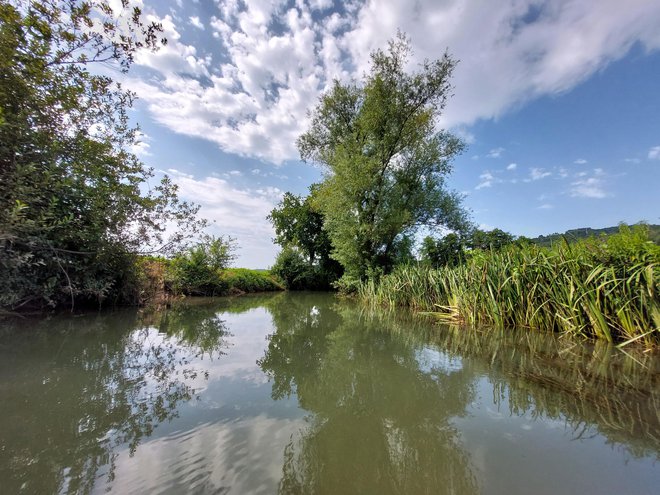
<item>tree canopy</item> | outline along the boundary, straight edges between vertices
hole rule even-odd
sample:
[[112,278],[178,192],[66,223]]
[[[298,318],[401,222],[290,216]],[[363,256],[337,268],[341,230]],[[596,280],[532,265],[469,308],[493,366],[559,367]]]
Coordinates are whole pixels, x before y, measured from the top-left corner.
[[511,234],[500,229],[495,229],[487,231],[476,228],[460,235],[451,232],[441,238],[435,238],[428,236],[423,240],[420,252],[421,261],[435,267],[448,266],[457,266],[464,263],[475,250],[498,250],[510,244],[524,244],[530,242],[524,237],[517,238]]
[[280,202],[271,212],[268,217],[273,225],[276,235],[274,241],[283,248],[277,258],[272,270],[285,284],[288,288],[305,289],[328,289],[331,283],[341,276],[343,269],[331,256],[332,246],[328,231],[324,228],[324,216],[319,208],[317,199],[319,188],[318,184],[313,184],[307,197],[286,193]]
[[127,112],[136,96],[95,69],[127,71],[138,49],[156,49],[167,40],[159,39],[162,26],[144,21],[140,9],[122,0],[118,12],[107,1],[25,0],[4,1],[0,2],[0,281],[0,306],[13,309],[26,305],[53,305],[78,299],[100,301],[110,296],[119,297],[130,276],[130,256],[142,250],[171,248],[204,225],[194,218],[198,208],[177,199],[175,185],[167,178],[151,189],[147,181],[152,174],[131,151],[138,138],[137,129],[131,126]]
[[276,235],[274,241],[283,247],[297,247],[307,259],[308,264],[311,265],[318,261],[323,264],[328,262],[331,250],[331,243],[327,232],[324,228],[324,219],[322,213],[314,203],[314,194],[318,189],[318,185],[311,185],[310,190],[310,195],[304,198],[289,192],[285,193],[281,201],[270,213],[268,218],[273,225]]
[[441,226],[460,231],[467,227],[468,222],[458,194],[447,189],[444,178],[451,172],[451,159],[464,148],[462,142],[450,133],[436,130],[438,120],[450,94],[450,77],[456,62],[447,54],[438,60],[424,62],[417,72],[408,72],[407,67],[411,53],[410,41],[401,34],[389,44],[387,51],[377,50],[371,55],[371,69],[362,82],[345,84],[335,81],[329,92],[322,96],[312,115],[310,127],[297,142],[302,160],[315,162],[324,167],[325,177],[318,191],[318,201],[333,247],[333,257],[343,265],[350,277],[363,278],[380,271],[388,271],[394,263],[403,238],[411,235],[422,225],[429,227]]

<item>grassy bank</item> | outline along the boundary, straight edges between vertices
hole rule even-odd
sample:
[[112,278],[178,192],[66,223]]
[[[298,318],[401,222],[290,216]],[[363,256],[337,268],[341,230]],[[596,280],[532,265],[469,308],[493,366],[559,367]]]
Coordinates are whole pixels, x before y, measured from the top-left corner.
[[534,246],[510,246],[498,251],[474,251],[466,263],[458,267],[434,269],[422,266],[403,266],[378,281],[367,281],[358,288],[358,295],[371,303],[394,306],[406,306],[421,311],[431,312],[443,319],[475,326],[484,325],[502,328],[517,326],[605,339],[611,342],[627,343],[638,341],[650,346],[660,344],[660,247],[650,242],[644,229],[627,230],[606,239],[590,239],[573,244],[559,243],[550,248]]

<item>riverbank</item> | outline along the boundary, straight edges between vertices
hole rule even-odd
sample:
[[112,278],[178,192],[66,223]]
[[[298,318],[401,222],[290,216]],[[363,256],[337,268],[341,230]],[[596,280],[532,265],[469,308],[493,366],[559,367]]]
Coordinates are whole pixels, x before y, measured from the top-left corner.
[[163,258],[144,258],[139,264],[139,272],[136,305],[143,306],[169,304],[173,299],[177,299],[183,296],[213,296],[238,295],[247,293],[281,291],[285,289],[282,283],[267,270],[258,270],[243,268],[229,268],[217,270],[211,270],[204,266],[202,277],[198,272],[196,277],[191,276],[180,268],[175,261]]
[[445,321],[476,326],[490,326],[500,328],[520,327],[602,339],[623,345],[635,342],[651,347],[660,345],[660,247],[649,241],[643,229],[625,230],[620,233],[604,239],[591,239],[571,244],[560,242],[549,248],[512,245],[497,251],[480,251],[473,253],[469,260],[461,266],[434,269],[418,265],[400,267],[376,282],[367,280],[358,287],[359,298],[372,304],[408,307],[418,311],[430,313]]

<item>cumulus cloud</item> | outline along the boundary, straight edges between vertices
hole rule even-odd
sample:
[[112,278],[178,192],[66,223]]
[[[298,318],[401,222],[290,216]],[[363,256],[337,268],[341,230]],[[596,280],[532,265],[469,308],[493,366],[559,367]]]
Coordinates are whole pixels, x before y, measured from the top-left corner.
[[571,183],[571,186],[569,192],[571,196],[576,197],[599,199],[606,198],[608,194],[605,189],[605,183],[606,175],[602,168],[595,168],[592,173],[582,172],[576,175],[577,180]]
[[586,159],[580,158],[574,161],[575,164],[585,164],[589,162]]
[[651,160],[660,160],[660,146],[655,146],[650,149],[648,153],[648,159]]
[[[446,47],[459,62],[453,77],[454,95],[439,124],[457,130],[480,119],[495,118],[533,98],[567,91],[613,61],[622,57],[637,42],[648,50],[660,49],[660,3],[643,0],[602,0],[594,10],[592,0],[507,0],[495,3],[489,0],[416,0],[414,7],[406,0],[349,1],[333,7],[329,0],[297,1],[231,0],[215,4],[216,14],[206,22],[206,41],[195,46],[183,38],[172,17],[153,18],[162,22],[169,44],[155,54],[141,52],[136,62],[154,71],[156,76],[133,80],[131,86],[145,102],[156,121],[177,132],[216,142],[225,151],[277,163],[296,158],[295,139],[308,126],[307,113],[334,78],[345,81],[356,78],[368,69],[369,52],[384,45],[400,29],[411,36],[416,62],[440,57]],[[201,19],[189,18],[194,25]]]
[[141,132],[137,132],[137,140],[130,146],[130,151],[140,158],[144,158],[153,155],[150,151],[149,136]]
[[507,170],[512,171],[516,169],[517,167],[517,163],[510,163],[506,168]]

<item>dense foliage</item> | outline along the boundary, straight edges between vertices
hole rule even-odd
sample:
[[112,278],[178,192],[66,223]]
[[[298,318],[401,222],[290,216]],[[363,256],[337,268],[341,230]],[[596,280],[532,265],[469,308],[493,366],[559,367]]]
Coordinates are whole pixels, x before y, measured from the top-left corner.
[[227,293],[232,294],[278,291],[285,289],[267,270],[257,270],[242,268],[230,268],[222,273],[221,277],[223,281],[228,288]]
[[420,260],[424,263],[434,267],[451,266],[457,266],[466,262],[473,250],[497,250],[511,244],[526,245],[532,242],[524,236],[516,237],[500,229],[495,229],[488,231],[475,228],[464,234],[450,233],[440,238],[428,236],[423,240],[420,250]]
[[604,239],[589,239],[572,244],[564,243],[546,249],[532,244],[512,244],[499,250],[475,250],[466,263],[457,267],[448,266],[437,269],[422,265],[402,267],[377,281],[371,281],[361,284],[359,291],[364,299],[380,304],[408,306],[435,313],[446,320],[476,325],[490,325],[502,328],[520,326],[602,338],[611,341],[625,342],[639,340],[649,345],[660,344],[660,247],[649,241],[647,231],[641,226],[632,230],[622,227],[621,233]]
[[331,257],[332,246],[328,232],[324,226],[324,216],[317,205],[318,185],[312,185],[308,196],[304,198],[287,192],[278,205],[273,209],[268,217],[274,227],[276,233],[275,242],[283,248],[271,269],[272,273],[281,279],[287,288],[296,290],[303,289],[329,289],[332,285],[343,273],[343,267]]
[[410,42],[400,34],[389,46],[388,51],[376,50],[371,57],[371,70],[362,83],[343,84],[337,81],[313,111],[310,128],[297,141],[302,160],[315,162],[324,167],[326,175],[318,190],[317,199],[333,247],[332,256],[346,269],[346,279],[355,280],[387,272],[394,266],[402,244],[421,226],[445,226],[460,232],[468,225],[458,195],[446,189],[444,179],[451,169],[450,160],[463,149],[459,139],[445,132],[437,132],[436,125],[450,92],[449,79],[455,63],[446,53],[440,60],[424,62],[419,71],[410,73],[406,69],[410,54]]
[[225,293],[229,287],[222,278],[222,273],[235,258],[236,245],[232,238],[205,236],[202,240],[193,246],[178,253],[171,260],[167,261],[167,273],[168,287],[174,294],[201,295],[219,295]]
[[234,238],[224,237],[203,236],[201,240],[192,246],[181,251],[170,259],[160,258],[157,263],[162,267],[164,288],[166,292],[178,296],[182,295],[195,296],[216,296],[254,292],[281,290],[284,288],[266,271],[260,271],[241,268],[230,268],[231,263],[236,259],[235,253],[237,248]]
[[0,1],[0,282],[0,307],[8,309],[50,306],[131,298],[136,277],[135,258],[141,250],[170,250],[204,225],[195,220],[196,208],[177,199],[175,185],[166,178],[156,187],[148,188],[150,173],[130,150],[137,142],[136,129],[130,126],[128,112],[135,96],[96,70],[127,70],[138,49],[155,49],[166,40],[158,40],[161,25],[144,22],[139,7],[131,8],[126,0],[115,11],[107,1],[24,0]]

